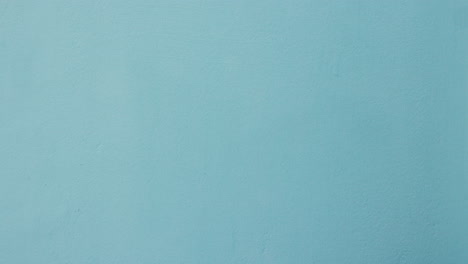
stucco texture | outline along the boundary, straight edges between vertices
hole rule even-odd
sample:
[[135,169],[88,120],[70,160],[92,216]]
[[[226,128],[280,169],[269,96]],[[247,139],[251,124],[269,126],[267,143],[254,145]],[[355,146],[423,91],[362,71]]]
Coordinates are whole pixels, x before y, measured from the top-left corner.
[[256,264],[468,264],[467,112],[468,108],[468,1],[456,0],[107,0],[0,0],[0,264],[219,264],[223,263]]

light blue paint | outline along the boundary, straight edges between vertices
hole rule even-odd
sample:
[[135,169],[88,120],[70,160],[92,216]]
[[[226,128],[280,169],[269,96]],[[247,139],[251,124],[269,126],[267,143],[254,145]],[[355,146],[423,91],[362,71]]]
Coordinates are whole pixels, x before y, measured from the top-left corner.
[[118,0],[0,0],[0,263],[19,264],[213,263],[408,264],[468,264],[467,106],[468,46],[468,1],[456,0],[398,0],[394,1],[304,0],[188,0],[182,1]]

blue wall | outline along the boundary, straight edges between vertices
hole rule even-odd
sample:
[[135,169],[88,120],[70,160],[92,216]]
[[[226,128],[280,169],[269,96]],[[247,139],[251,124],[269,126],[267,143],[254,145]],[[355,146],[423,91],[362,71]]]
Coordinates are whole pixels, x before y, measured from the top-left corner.
[[468,1],[459,0],[397,0],[391,1],[307,0],[158,0],[0,0],[0,263],[73,264],[225,263],[406,264],[468,264],[467,102],[468,58]]

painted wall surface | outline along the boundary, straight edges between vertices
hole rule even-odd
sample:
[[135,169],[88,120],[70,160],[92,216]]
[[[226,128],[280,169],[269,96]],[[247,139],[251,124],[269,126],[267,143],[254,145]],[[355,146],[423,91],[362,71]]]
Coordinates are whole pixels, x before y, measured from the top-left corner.
[[468,110],[468,1],[462,0],[333,0],[42,0],[0,0],[0,263],[17,264],[218,263],[405,264],[468,264],[467,114]]

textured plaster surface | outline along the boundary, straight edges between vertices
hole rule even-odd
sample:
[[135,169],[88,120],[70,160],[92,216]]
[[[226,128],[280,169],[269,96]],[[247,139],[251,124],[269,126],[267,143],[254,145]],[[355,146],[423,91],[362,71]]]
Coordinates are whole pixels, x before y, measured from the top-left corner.
[[51,264],[184,263],[217,264],[221,263],[396,264],[468,264],[467,110],[468,42],[468,1],[458,0],[407,0],[381,1],[361,0],[184,0],[0,0],[0,264]]

